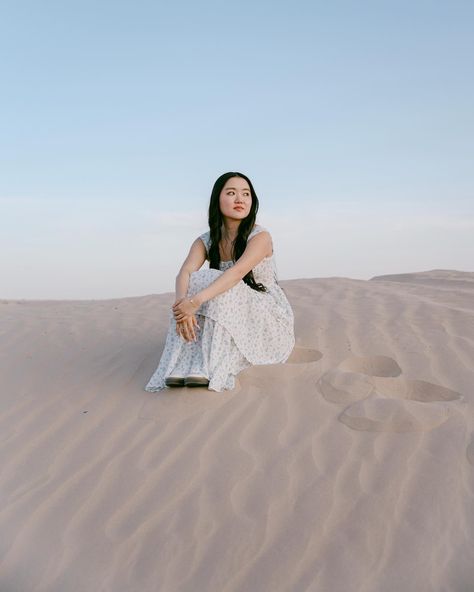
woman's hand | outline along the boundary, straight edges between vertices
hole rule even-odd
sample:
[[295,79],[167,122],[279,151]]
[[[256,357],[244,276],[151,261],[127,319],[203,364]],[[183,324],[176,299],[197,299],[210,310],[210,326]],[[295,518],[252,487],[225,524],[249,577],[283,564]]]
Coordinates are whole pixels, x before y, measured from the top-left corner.
[[194,314],[200,306],[199,299],[195,296],[192,298],[193,302],[190,302],[191,298],[186,297],[176,301],[172,308],[175,319],[178,322],[184,320],[187,316],[194,315]]
[[194,314],[186,317],[185,319],[176,323],[176,330],[177,334],[182,336],[186,341],[196,341],[197,339],[195,331],[195,327],[200,327]]

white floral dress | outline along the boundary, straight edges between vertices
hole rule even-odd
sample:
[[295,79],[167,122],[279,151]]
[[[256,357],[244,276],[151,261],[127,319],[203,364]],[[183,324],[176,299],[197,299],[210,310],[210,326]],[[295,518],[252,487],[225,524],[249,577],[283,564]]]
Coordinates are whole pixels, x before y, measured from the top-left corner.
[[[159,364],[145,388],[149,393],[166,389],[165,380],[168,376],[186,376],[195,375],[206,376],[209,380],[208,389],[219,392],[233,389],[235,385],[235,376],[244,369],[252,365],[283,363],[288,359],[295,345],[293,310],[283,290],[278,283],[274,252],[270,257],[266,257],[252,269],[256,282],[266,285],[267,292],[256,291],[241,280],[230,289],[203,303],[195,314],[200,327],[196,329],[197,342],[188,341],[176,333],[176,323],[172,309],[169,314],[169,328]],[[231,261],[220,261],[220,269],[204,268],[190,274],[190,279],[187,296],[191,297],[214,282],[223,272],[235,263]],[[210,230],[200,236],[209,254]],[[247,240],[267,228],[256,224]]]

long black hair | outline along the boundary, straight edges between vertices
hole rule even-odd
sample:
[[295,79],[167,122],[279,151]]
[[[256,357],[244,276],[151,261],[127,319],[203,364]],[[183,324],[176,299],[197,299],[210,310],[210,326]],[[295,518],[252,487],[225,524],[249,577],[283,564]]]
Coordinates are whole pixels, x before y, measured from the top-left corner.
[[[246,180],[250,188],[252,200],[250,211],[246,218],[242,219],[238,228],[238,233],[233,244],[232,251],[232,259],[234,262],[244,253],[247,243],[248,237],[254,226],[259,205],[258,199],[250,179],[244,174],[237,172],[228,172],[223,174],[215,181],[211,195],[209,208],[208,219],[210,230],[209,263],[209,268],[220,269],[220,258],[219,245],[222,235],[223,216],[220,209],[220,204],[219,200],[222,189],[229,178],[236,177],[240,177]],[[261,283],[256,283],[252,270],[251,270],[241,279],[253,289],[259,291],[266,292],[267,288]]]

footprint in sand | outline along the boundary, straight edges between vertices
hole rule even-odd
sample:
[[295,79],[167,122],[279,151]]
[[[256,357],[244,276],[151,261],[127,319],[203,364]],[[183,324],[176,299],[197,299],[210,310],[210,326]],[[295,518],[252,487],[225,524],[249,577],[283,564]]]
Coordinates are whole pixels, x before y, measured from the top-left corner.
[[320,351],[315,349],[295,346],[290,356],[285,363],[288,364],[306,364],[311,362],[315,362],[321,359],[323,355]]
[[295,346],[292,352],[285,363],[281,363],[265,365],[256,365],[245,370],[242,374],[237,376],[237,383],[250,387],[261,389],[259,397],[271,396],[272,390],[267,386],[277,382],[280,386],[293,383],[298,377],[314,368],[314,363],[318,362],[324,355],[318,350],[310,348]]
[[474,466],[474,432],[471,436],[471,438],[470,442],[467,447],[466,452],[466,456],[469,463]]
[[412,401],[403,402],[374,395],[367,399],[355,403],[346,408],[338,418],[342,423],[355,430],[378,432],[402,432],[429,431],[443,424],[452,413],[447,404],[438,404],[428,405]]
[[[445,387],[421,380],[411,380],[400,377],[402,370],[395,360],[386,356],[370,356],[364,357],[350,356],[344,360],[335,368],[328,371],[320,377],[317,386],[325,399],[334,403],[347,405],[339,417],[340,421],[352,429],[357,430],[379,432],[396,432],[429,431],[443,424],[453,412],[452,402],[462,400],[463,396],[459,393]],[[474,457],[474,443],[472,452]]]

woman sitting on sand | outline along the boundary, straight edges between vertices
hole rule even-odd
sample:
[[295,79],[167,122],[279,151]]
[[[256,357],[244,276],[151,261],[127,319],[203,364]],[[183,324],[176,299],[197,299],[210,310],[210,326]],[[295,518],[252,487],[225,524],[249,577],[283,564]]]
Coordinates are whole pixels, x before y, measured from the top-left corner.
[[[163,352],[158,366],[145,388],[146,391],[154,392],[173,386],[207,386],[209,390],[220,392],[234,388],[236,375],[245,368],[254,365],[282,363],[287,360],[295,344],[293,310],[278,281],[271,235],[267,230],[255,222],[259,204],[257,197],[249,177],[237,172],[227,172],[216,180],[211,195],[208,216],[210,230],[196,238],[176,278],[176,300],[170,312],[169,327]],[[200,268],[209,259],[209,268]]]

